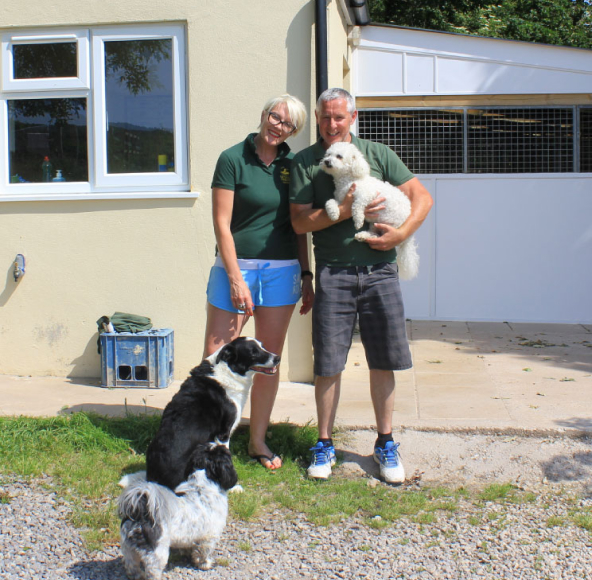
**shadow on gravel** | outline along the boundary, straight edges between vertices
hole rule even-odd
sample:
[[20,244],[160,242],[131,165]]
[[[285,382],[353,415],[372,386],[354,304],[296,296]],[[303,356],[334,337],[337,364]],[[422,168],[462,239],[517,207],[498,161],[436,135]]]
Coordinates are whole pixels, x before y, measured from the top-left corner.
[[592,496],[592,419],[575,418],[556,422],[559,426],[591,435],[584,436],[579,440],[591,446],[590,451],[583,451],[575,452],[569,455],[557,455],[542,464],[543,474],[549,482],[557,483],[588,482],[585,488],[585,492],[588,497]]
[[79,580],[127,580],[121,557],[108,561],[95,561],[91,560],[85,561],[81,561],[71,566],[68,571],[72,578]]
[[[71,566],[68,571],[69,575],[76,580],[128,580],[123,564],[123,559],[119,557],[108,561],[81,561]],[[184,570],[184,573],[192,576],[200,573],[192,564],[189,557],[177,550],[172,550],[168,563],[165,569],[165,574],[175,569]]]

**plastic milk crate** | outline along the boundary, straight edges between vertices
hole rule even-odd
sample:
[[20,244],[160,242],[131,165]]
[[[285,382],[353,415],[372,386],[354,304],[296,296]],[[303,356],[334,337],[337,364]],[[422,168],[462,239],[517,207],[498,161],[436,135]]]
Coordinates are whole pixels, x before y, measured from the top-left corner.
[[117,333],[104,333],[100,335],[101,355],[102,387],[120,387],[165,388],[170,384],[173,378],[174,364],[174,331],[170,329],[154,329],[136,333],[125,332]]

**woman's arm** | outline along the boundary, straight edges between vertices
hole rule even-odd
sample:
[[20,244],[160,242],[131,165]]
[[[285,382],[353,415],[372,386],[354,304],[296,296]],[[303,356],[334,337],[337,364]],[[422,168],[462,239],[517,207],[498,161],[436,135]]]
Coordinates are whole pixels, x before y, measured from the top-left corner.
[[236,250],[230,227],[234,202],[234,191],[220,188],[212,188],[212,205],[214,229],[219,253],[230,282],[231,301],[238,310],[240,304],[245,304],[244,312],[250,316],[253,314],[252,308],[253,304],[250,292],[242,277],[238,264]]

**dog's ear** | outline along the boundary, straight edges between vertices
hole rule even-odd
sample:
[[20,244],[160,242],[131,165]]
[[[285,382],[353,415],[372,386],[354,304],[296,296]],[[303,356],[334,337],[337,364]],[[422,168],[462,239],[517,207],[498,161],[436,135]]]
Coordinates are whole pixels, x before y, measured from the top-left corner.
[[235,346],[229,343],[222,348],[218,354],[216,360],[216,364],[222,362],[226,362],[231,367],[236,361],[237,356],[237,352]]
[[222,348],[216,359],[216,363],[225,362],[232,371],[240,375],[244,376],[249,369],[252,362],[252,354],[251,350],[253,341],[249,341],[244,337],[239,337]]
[[352,152],[351,159],[351,164],[350,164],[352,176],[356,179],[362,178],[368,174],[368,164],[360,151],[356,150]]

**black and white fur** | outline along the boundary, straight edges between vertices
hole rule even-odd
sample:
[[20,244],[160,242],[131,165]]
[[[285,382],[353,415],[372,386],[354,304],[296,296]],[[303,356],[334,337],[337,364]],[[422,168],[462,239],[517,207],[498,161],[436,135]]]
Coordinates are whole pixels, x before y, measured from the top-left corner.
[[260,342],[253,338],[240,337],[225,345],[194,368],[177,393],[164,409],[159,430],[150,444],[146,453],[147,480],[155,482],[174,490],[197,469],[196,465],[201,461],[201,449],[198,445],[214,442],[228,446],[230,437],[238,424],[251,387],[255,373],[276,374],[281,357],[264,349]]
[[[326,202],[325,208],[330,219],[334,221],[338,219],[340,214],[338,204],[342,202],[352,185],[357,185],[353,193],[352,216],[356,230],[362,228],[365,220],[369,221],[364,214],[365,207],[378,196],[385,197],[384,208],[372,221],[388,224],[398,228],[406,221],[411,212],[411,201],[401,190],[389,183],[378,179],[370,175],[370,165],[356,146],[348,142],[338,142],[329,147],[320,163],[321,169],[333,177],[335,184],[334,198]],[[404,279],[412,279],[418,275],[419,259],[414,236],[410,236],[397,247],[397,261],[400,277]],[[379,236],[372,224],[370,230],[356,233],[355,239],[360,241]]]
[[193,454],[196,470],[173,491],[167,487],[146,480],[144,472],[127,475],[119,483],[124,489],[118,500],[118,510],[121,521],[121,547],[126,573],[131,580],[160,580],[168,561],[170,548],[189,552],[195,566],[204,570],[212,568],[212,554],[225,527],[228,511],[227,491],[237,483],[237,477],[228,448],[223,445],[198,444],[194,449]]

